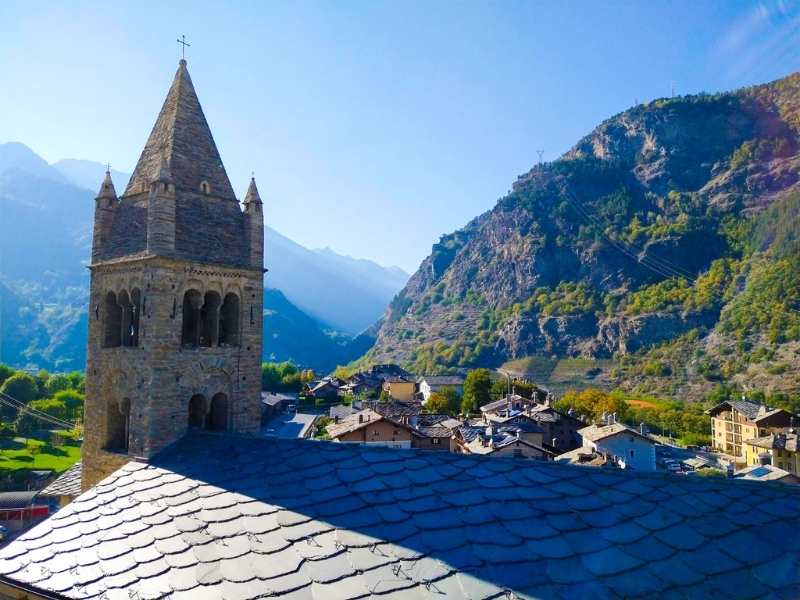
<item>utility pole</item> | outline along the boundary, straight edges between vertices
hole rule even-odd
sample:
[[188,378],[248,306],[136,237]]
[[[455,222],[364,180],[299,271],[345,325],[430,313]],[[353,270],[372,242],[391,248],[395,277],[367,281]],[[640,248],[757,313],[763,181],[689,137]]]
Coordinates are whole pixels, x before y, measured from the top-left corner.
[[543,161],[543,158],[544,150],[536,150],[537,153],[539,158],[539,163],[540,165]]

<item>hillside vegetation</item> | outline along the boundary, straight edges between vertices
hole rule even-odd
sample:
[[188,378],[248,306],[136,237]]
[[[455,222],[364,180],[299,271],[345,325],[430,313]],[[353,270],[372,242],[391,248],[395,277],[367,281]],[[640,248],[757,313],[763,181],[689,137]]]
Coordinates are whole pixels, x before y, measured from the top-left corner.
[[635,107],[605,121],[557,161],[537,166],[517,180],[509,194],[458,232],[443,236],[383,316],[376,343],[361,363],[396,361],[423,374],[477,366],[495,367],[529,357],[614,359],[606,380],[609,386],[692,398],[704,396],[718,384],[790,394],[800,391],[800,293],[799,268],[800,74],[779,81],[730,93],[662,99]]

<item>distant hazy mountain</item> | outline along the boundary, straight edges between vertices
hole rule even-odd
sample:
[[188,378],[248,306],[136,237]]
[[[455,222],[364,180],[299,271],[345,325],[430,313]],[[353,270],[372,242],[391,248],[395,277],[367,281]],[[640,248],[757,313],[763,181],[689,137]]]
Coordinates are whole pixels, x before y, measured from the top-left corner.
[[365,352],[371,344],[371,340],[366,342],[358,338],[354,340],[347,336],[337,335],[328,331],[323,331],[318,322],[292,304],[280,290],[266,288],[264,296],[264,356],[266,360],[275,361],[291,360],[297,364],[312,368],[319,372],[328,372],[340,364],[348,363]]
[[[86,160],[70,159],[63,159],[52,164],[53,167],[70,182],[77,186],[94,191],[98,189],[106,170],[106,166],[100,163]],[[118,192],[123,191],[130,177],[130,173],[124,173],[111,168],[111,174]]]
[[266,276],[267,285],[281,290],[292,303],[330,327],[352,335],[356,335],[377,321],[388,304],[407,279],[408,275],[398,276],[396,268],[387,269],[373,262],[339,255],[329,250],[321,251],[310,250],[292,241],[271,228],[267,227],[265,235],[265,263],[269,271]]
[[[66,159],[50,165],[22,143],[0,144],[0,212],[4,228],[0,240],[0,307],[0,360],[23,366],[57,369],[82,369],[85,361],[86,326],[85,317],[88,279],[86,266],[90,252],[94,194],[106,168],[99,162]],[[319,369],[352,359],[348,338],[376,321],[408,276],[395,268],[386,269],[370,261],[341,256],[329,250],[312,252],[269,228],[266,234],[267,287],[281,290],[265,297],[266,319],[265,357],[290,358]],[[116,188],[122,190],[130,175],[112,170]],[[356,343],[364,345],[364,337]]]

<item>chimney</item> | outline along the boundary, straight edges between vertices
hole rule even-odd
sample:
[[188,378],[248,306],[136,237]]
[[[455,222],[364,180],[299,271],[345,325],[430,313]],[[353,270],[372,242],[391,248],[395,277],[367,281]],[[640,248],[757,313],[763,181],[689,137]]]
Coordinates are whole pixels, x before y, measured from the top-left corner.
[[758,458],[760,466],[761,465],[771,465],[772,459],[771,461],[772,457],[769,452],[761,452],[763,453],[759,453]]
[[363,413],[360,413],[358,417],[359,424],[363,423],[364,419],[364,417]]
[[646,427],[644,422],[641,422],[640,425],[640,432],[642,435],[646,435]]
[[556,448],[558,447],[558,438],[553,436],[551,445]]
[[335,415],[334,418],[334,423],[337,424],[339,423],[339,415]]

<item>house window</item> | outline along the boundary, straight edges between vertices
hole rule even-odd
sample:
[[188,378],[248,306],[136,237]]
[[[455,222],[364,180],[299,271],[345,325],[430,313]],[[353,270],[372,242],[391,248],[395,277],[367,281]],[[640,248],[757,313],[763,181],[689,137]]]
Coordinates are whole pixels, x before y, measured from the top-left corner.
[[432,438],[432,442],[431,440],[432,445],[440,445],[440,439],[438,438]]
[[630,451],[630,457],[633,458],[635,454],[635,452],[632,448]]
[[522,449],[518,448],[515,448],[513,451],[513,457],[516,458],[524,458]]

